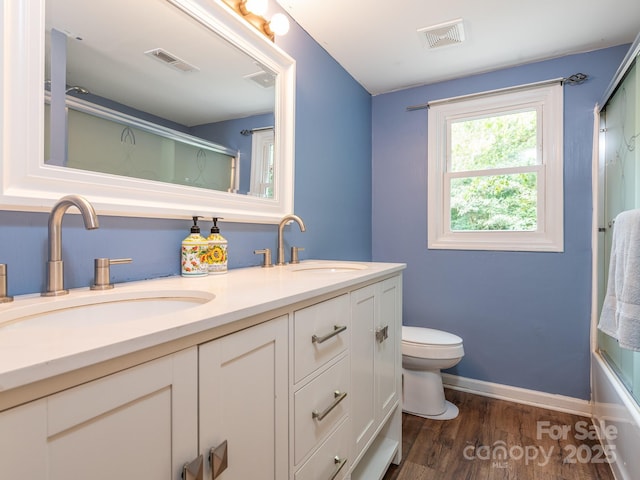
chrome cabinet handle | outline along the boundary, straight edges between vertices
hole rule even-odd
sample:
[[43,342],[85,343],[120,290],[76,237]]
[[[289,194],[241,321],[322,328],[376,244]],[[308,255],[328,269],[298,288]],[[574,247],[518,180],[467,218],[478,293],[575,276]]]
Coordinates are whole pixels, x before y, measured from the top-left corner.
[[324,411],[320,412],[316,410],[312,411],[312,418],[321,421],[347,396],[347,392],[334,391],[334,400],[331,405],[328,406]]
[[339,456],[335,456],[334,459],[334,463],[336,464],[336,468],[333,473],[329,478],[329,480],[334,480],[342,468],[343,468],[347,461],[346,457],[342,459],[341,460]]
[[212,475],[212,480],[214,480],[227,469],[228,465],[228,444],[226,439],[221,444],[216,447],[211,448],[209,454],[209,459],[211,467]]
[[323,336],[318,336],[314,334],[312,337],[312,343],[317,343],[319,344],[324,342],[336,335],[346,330],[348,326],[342,326],[334,325],[334,330],[327,334]]
[[190,462],[184,464],[182,472],[182,480],[204,480],[203,475],[203,456],[201,453],[197,458]]
[[388,338],[388,326],[384,326],[377,329],[375,333],[376,339],[379,343],[381,343]]

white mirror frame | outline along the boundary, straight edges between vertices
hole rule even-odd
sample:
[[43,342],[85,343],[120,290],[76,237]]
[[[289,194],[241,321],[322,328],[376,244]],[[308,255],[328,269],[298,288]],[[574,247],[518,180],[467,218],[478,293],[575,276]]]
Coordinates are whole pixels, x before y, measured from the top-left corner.
[[195,215],[224,217],[226,221],[261,223],[276,223],[285,215],[293,212],[294,161],[295,70],[295,61],[256,30],[241,19],[220,0],[167,0],[278,74],[276,84],[275,118],[277,162],[276,198],[268,199],[72,169],[44,164],[44,84],[45,0],[4,0],[0,9],[0,97],[2,101],[0,123],[0,210],[48,211],[60,197],[69,194],[83,195],[93,204],[99,214],[125,216],[168,218],[183,218]]

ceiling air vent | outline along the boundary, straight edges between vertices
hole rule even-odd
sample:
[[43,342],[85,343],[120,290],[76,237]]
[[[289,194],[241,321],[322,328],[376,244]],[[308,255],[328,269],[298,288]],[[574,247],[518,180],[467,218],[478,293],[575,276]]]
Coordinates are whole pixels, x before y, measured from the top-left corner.
[[274,74],[266,71],[257,72],[252,74],[246,75],[244,78],[252,81],[264,88],[269,88],[274,86],[276,78]]
[[465,39],[462,19],[458,19],[450,22],[443,23],[429,27],[422,28],[417,30],[418,34],[422,37],[427,47],[431,49],[450,45],[461,44]]
[[200,70],[198,68],[180,59],[174,55],[160,48],[156,48],[143,53],[175,69],[179,70],[183,72],[188,72]]

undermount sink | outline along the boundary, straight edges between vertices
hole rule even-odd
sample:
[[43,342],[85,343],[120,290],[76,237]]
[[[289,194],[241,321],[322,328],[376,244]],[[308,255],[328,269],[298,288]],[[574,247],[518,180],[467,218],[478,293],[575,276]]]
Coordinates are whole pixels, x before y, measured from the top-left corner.
[[328,273],[342,273],[358,271],[367,269],[369,266],[360,263],[338,262],[306,262],[296,265],[291,268],[291,271],[296,272]]
[[63,322],[67,326],[81,326],[106,321],[118,323],[171,313],[176,313],[209,302],[216,297],[210,292],[196,291],[137,291],[127,292],[71,293],[70,296],[26,299],[20,304],[16,302],[7,308],[0,308],[0,328],[11,327],[27,321],[29,325],[54,325]]

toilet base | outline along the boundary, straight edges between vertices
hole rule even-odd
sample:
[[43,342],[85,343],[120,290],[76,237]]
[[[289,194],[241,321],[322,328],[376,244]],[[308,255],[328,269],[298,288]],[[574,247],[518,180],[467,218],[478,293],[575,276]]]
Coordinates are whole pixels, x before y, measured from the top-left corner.
[[445,399],[444,392],[440,370],[416,370],[405,368],[403,370],[403,405],[402,409],[407,413],[427,418],[442,420],[447,420],[456,418],[459,412],[457,407]]
[[459,412],[458,407],[449,401],[445,400],[445,410],[443,413],[436,415],[430,415],[412,412],[403,409],[403,412],[409,414],[425,418],[436,420],[449,420],[454,419],[458,416]]

